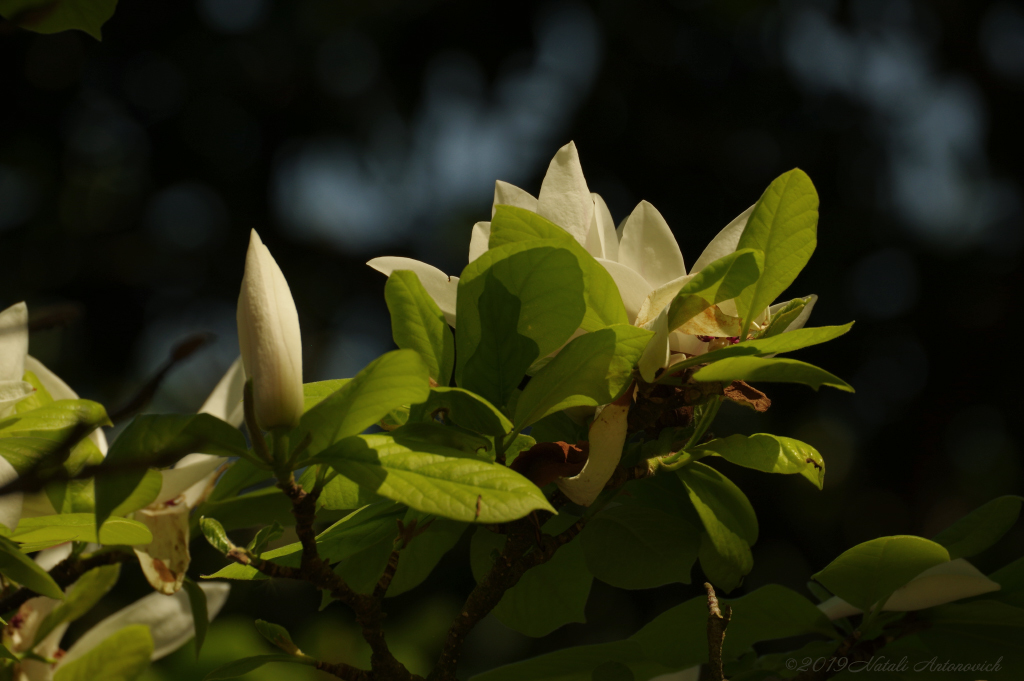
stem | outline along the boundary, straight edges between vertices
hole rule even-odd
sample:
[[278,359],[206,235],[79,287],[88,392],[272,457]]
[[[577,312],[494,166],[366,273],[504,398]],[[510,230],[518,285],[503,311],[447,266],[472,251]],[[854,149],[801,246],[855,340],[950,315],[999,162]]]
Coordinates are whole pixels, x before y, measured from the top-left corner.
[[708,613],[707,632],[710,674],[712,681],[726,681],[723,669],[723,659],[722,650],[727,628],[730,622],[732,613],[731,608],[726,605],[720,605],[713,587],[710,583],[705,582],[704,586],[707,592]]
[[686,465],[692,461],[703,457],[694,455],[688,451],[700,441],[717,415],[723,400],[721,396],[716,396],[710,401],[702,412],[699,421],[695,424],[694,431],[687,443],[677,452],[668,456],[660,462],[660,466],[668,470],[676,470]]

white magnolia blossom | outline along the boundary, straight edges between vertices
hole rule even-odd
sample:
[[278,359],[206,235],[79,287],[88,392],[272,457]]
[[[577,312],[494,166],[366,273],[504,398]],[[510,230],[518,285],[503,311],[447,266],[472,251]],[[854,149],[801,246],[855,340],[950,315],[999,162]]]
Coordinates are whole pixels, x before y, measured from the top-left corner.
[[246,257],[245,270],[237,307],[237,322],[240,347],[246,374],[252,379],[255,413],[260,426],[267,430],[280,426],[295,427],[303,412],[302,358],[301,337],[297,312],[288,284],[280,268],[253,229]]
[[[159,495],[150,505],[134,513],[134,519],[146,525],[153,534],[153,542],[148,545],[134,548],[143,572],[153,588],[163,594],[174,594],[180,590],[190,561],[189,544],[189,512],[209,495],[221,467],[228,461],[224,457],[195,453],[184,457],[171,468],[161,471],[162,483]],[[199,411],[224,420],[237,428],[242,422],[242,400],[245,381],[245,374],[240,357],[232,365],[219,382]]]
[[[151,660],[157,660],[175,651],[194,636],[194,622],[189,599],[184,591],[169,597],[158,593],[150,594],[101,621],[84,634],[64,653],[60,648],[60,643],[69,625],[66,621],[58,626],[32,649],[36,654],[56,661],[51,663],[28,659],[15,664],[13,681],[51,681],[59,668],[87,654],[112,635],[129,626],[142,624],[149,628],[154,644]],[[12,652],[23,653],[28,651],[43,620],[61,602],[47,597],[36,597],[25,602],[3,631],[3,641]],[[199,585],[207,597],[208,616],[211,620],[219,613],[226,601],[231,587],[225,582],[205,582]],[[71,549],[62,547],[48,554],[47,558],[64,555]]]
[[[532,211],[563,228],[603,265],[615,281],[631,324],[656,331],[640,363],[641,374],[649,381],[654,379],[656,371],[674,362],[673,354],[700,355],[707,351],[714,338],[734,338],[742,332],[734,301],[725,301],[670,332],[668,328],[668,306],[681,288],[707,265],[735,251],[753,207],[749,208],[722,229],[710,243],[688,272],[679,245],[662,215],[648,201],[641,201],[618,229],[603,199],[588,189],[574,142],[560,148],[551,162],[536,198],[520,188],[501,181],[496,182],[492,216],[498,205],[508,205]],[[402,257],[379,257],[368,262],[370,266],[387,275],[396,270],[412,270],[444,313],[448,322],[454,327],[458,277],[450,276],[425,263]],[[490,222],[478,222],[472,229],[469,258],[470,263],[489,249]],[[787,327],[787,331],[798,329],[806,323],[817,297],[813,296],[800,315]],[[762,314],[758,321],[763,322],[767,314]]]
[[[908,583],[894,592],[885,603],[881,610],[900,612],[920,610],[999,590],[1001,586],[986,576],[962,557],[934,566],[924,571]],[[832,620],[859,614],[863,611],[835,595],[817,606]]]

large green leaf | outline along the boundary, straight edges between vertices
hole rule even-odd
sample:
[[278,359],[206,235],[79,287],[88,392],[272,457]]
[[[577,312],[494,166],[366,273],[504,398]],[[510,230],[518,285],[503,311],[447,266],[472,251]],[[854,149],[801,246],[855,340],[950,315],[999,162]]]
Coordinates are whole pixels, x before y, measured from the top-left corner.
[[807,385],[817,390],[823,385],[832,387],[848,392],[854,392],[853,388],[843,380],[816,366],[795,360],[782,358],[766,358],[751,356],[725,358],[698,370],[693,377],[695,381],[728,383],[738,380],[749,382],[773,382],[796,383]]
[[0,537],[0,574],[32,590],[41,595],[60,600],[64,598],[63,592],[49,574],[40,567],[11,541],[5,537]]
[[736,435],[714,440],[689,450],[694,456],[709,455],[719,456],[737,465],[769,473],[790,474],[800,474],[821,490],[825,472],[824,462],[820,454],[811,446],[795,439],[766,434],[755,434],[750,436]]
[[375,434],[346,438],[322,453],[317,460],[329,463],[337,472],[369,490],[423,512],[466,522],[494,523],[515,520],[536,509],[553,510],[541,491],[531,482],[517,473],[503,466],[465,457],[462,452],[435,446],[426,451],[414,451],[397,443],[388,435]]
[[55,401],[30,411],[13,414],[0,420],[0,438],[16,436],[21,437],[39,437],[66,443],[70,446],[100,426],[108,426],[112,425],[103,406],[93,401],[79,399]]
[[339,378],[303,384],[304,403],[303,413],[308,411],[349,382],[351,378]]
[[432,418],[433,414],[443,412],[452,423],[475,432],[496,437],[508,434],[513,428],[512,423],[495,407],[484,398],[462,388],[448,387],[438,387],[432,389],[426,401],[414,407],[410,413],[410,421],[423,421]]
[[210,621],[206,594],[198,584],[187,576],[181,584],[187,595],[193,620],[193,625],[195,634],[194,639],[196,656],[198,660],[207,633]]
[[123,627],[80,658],[58,667],[53,677],[54,681],[95,681],[100,678],[106,681],[134,681],[148,668],[154,648],[154,644],[148,625],[136,624]]
[[59,625],[65,622],[72,622],[82,617],[114,587],[120,575],[120,565],[109,565],[95,568],[82,575],[71,588],[64,601],[47,614],[36,631],[33,646],[40,642]]
[[790,352],[832,340],[845,334],[853,326],[853,322],[840,326],[816,327],[799,329],[771,337],[745,341],[700,355],[688,358],[671,366],[666,372],[666,377],[675,371],[700,364],[711,363],[733,357],[746,356],[764,356]]
[[[640,679],[645,680],[679,670],[649,661],[640,644],[631,640],[624,640],[566,648],[496,668],[471,677],[471,681],[600,681],[602,671],[612,665],[624,665],[631,675],[618,677],[624,680]],[[679,647],[689,647],[688,643]]]
[[856,607],[866,611],[925,570],[950,560],[948,550],[939,544],[917,536],[894,536],[879,538],[860,544],[846,551],[812,577],[833,593]]
[[809,259],[815,248],[818,216],[818,195],[810,179],[801,169],[793,169],[774,180],[757,202],[737,245],[737,250],[751,248],[763,252],[763,271],[757,283],[736,298],[738,312],[744,320],[743,330],[792,283]]
[[936,535],[932,540],[942,545],[949,551],[950,559],[972,556],[992,546],[1014,526],[1020,513],[1023,498],[1015,495],[1007,495],[992,500],[976,509]]
[[426,530],[419,534],[401,551],[398,566],[387,593],[388,597],[397,596],[417,586],[427,578],[444,555],[455,546],[467,527],[465,523],[443,518],[434,518],[429,523]]
[[171,414],[165,415],[148,414],[137,416],[114,441],[95,478],[96,512],[97,526],[101,525],[119,505],[130,497],[146,476],[148,468],[169,466],[190,453],[202,453],[227,457],[243,455],[247,452],[245,441],[240,431],[220,419],[208,414]]
[[397,350],[385,354],[372,362],[354,377],[306,412],[300,421],[300,430],[309,432],[313,438],[308,451],[312,454],[321,451],[335,442],[356,434],[377,423],[391,411],[404,405],[418,404],[429,396],[429,380],[428,369],[418,353],[412,350]]
[[614,324],[628,324],[628,318],[615,281],[604,267],[599,263],[570,235],[560,227],[531,211],[513,206],[498,205],[492,219],[489,243],[491,249],[513,243],[540,240],[553,240],[571,251],[576,258],[584,276],[586,312],[580,327],[591,331]]
[[628,325],[615,325],[608,328],[585,334],[571,341],[530,380],[516,404],[514,421],[519,429],[530,425],[550,414],[575,406],[596,406],[609,403],[618,398],[633,380],[633,371],[653,332]]
[[[550,560],[527,571],[515,586],[506,592],[492,613],[507,626],[531,637],[541,637],[568,623],[586,621],[585,608],[593,578],[588,571],[580,542],[576,540],[561,547]],[[480,527],[473,536],[471,547],[471,563],[474,575],[478,582],[485,578],[493,563],[493,558],[504,548],[505,536]],[[576,522],[579,518],[563,514],[548,521],[543,528],[548,534],[557,534]]]
[[393,337],[397,347],[417,351],[427,366],[430,377],[439,385],[446,386],[450,382],[455,356],[454,337],[439,307],[427,292],[413,271],[399,270],[392,273],[385,286],[385,298],[391,317]]
[[14,25],[42,34],[49,34],[72,30],[81,30],[98,40],[102,40],[101,29],[104,23],[112,17],[118,0],[0,0],[0,14]]
[[458,285],[456,334],[458,351],[455,379],[459,386],[475,392],[499,407],[504,407],[531,364],[559,348],[580,326],[586,311],[584,299],[584,277],[576,258],[569,249],[551,239],[510,244],[489,250],[465,268]]
[[698,462],[694,462],[678,471],[679,477],[685,486],[687,494],[702,523],[709,541],[721,558],[734,567],[737,574],[741,576],[747,574],[754,565],[750,547],[758,538],[758,527],[756,515],[748,499],[734,483],[715,469]]
[[216,669],[205,676],[203,681],[215,681],[236,678],[244,675],[265,665],[278,662],[309,665],[315,665],[316,661],[307,657],[299,657],[282,653],[275,653],[255,656],[244,658],[230,662]]
[[711,306],[735,298],[757,281],[761,273],[762,253],[753,249],[742,249],[729,254],[707,265],[681,288],[669,304],[668,321],[668,329],[673,331]]
[[21,520],[11,539],[22,544],[25,551],[39,550],[71,541],[79,541],[109,545],[142,545],[151,543],[153,539],[152,533],[143,523],[120,517],[111,517],[106,520],[97,535],[94,515],[90,513],[66,513],[62,514],[27,518]]
[[580,538],[588,569],[597,578],[615,587],[630,589],[652,588],[675,582],[690,583],[690,570],[696,558],[701,536],[695,527],[677,517],[654,509],[635,505],[620,505],[606,508],[591,518]]

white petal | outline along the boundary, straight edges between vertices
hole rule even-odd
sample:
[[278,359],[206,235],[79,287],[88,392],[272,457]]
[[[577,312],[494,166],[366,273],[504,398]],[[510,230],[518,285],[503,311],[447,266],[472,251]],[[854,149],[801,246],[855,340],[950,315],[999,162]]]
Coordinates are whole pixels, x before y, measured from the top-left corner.
[[853,606],[844,600],[836,596],[834,596],[816,606],[831,620],[861,614],[863,611]]
[[25,361],[28,351],[28,316],[27,307],[24,302],[19,302],[0,312],[0,381],[13,381],[22,379],[25,369]]
[[459,277],[445,275],[441,270],[422,262],[402,257],[387,256],[372,259],[367,264],[374,269],[388,276],[395,270],[410,270],[416,273],[422,285],[437,304],[444,314],[449,325],[455,327],[456,304],[457,290]]
[[237,317],[239,341],[246,374],[252,378],[256,417],[261,426],[268,430],[278,426],[296,426],[302,414],[304,404],[302,374],[302,354],[301,335],[296,307],[286,280],[280,268],[256,232],[252,229],[238,305]]
[[153,504],[162,504],[182,494],[198,483],[208,481],[211,475],[215,474],[218,468],[228,461],[226,458],[203,454],[192,454],[183,458],[172,468],[161,471],[162,485],[159,495]]
[[[150,594],[101,621],[73,644],[60,663],[64,664],[77,659],[121,629],[134,624],[143,624],[149,626],[154,642],[153,661],[157,660],[177,650],[195,634],[190,604],[186,592],[180,591],[173,596],[167,596],[157,593]],[[226,601],[230,588],[225,582],[204,582],[199,585],[206,594],[208,613],[211,620],[218,614]]]
[[[684,353],[691,356],[704,354],[707,350],[709,342],[705,341],[701,341],[698,337],[675,330],[669,334],[669,342],[672,353]],[[670,359],[670,365],[678,360],[674,359]]]
[[670,351],[668,321],[668,309],[666,306],[655,319],[648,322],[644,327],[655,332],[653,337],[649,341],[638,364],[638,368],[644,380],[648,382],[653,382],[659,369],[667,366],[670,358]]
[[41,551],[35,555],[34,560],[43,570],[48,572],[61,562],[70,556],[72,551],[72,545],[70,541],[66,543]]
[[641,201],[627,219],[622,229],[618,261],[637,272],[654,287],[658,287],[686,274],[685,263],[677,242],[672,232],[660,212],[647,201]]
[[492,206],[492,219],[498,205],[507,205],[521,208],[535,212],[538,210],[538,203],[537,199],[527,192],[509,183],[498,180],[495,184],[494,198]]
[[539,193],[537,209],[538,214],[566,230],[581,244],[585,244],[587,233],[590,229],[594,208],[594,203],[584,177],[575,144],[572,141],[558,150],[550,163]]
[[16,403],[29,396],[36,390],[30,383],[20,380],[4,380],[0,382],[0,419],[8,415],[13,413]]
[[9,624],[3,629],[3,640],[14,653],[25,653],[35,638],[39,628],[43,621],[61,601],[41,596],[37,596],[26,601],[20,606],[17,612],[20,621],[17,625]]
[[598,262],[602,264],[612,277],[617,286],[630,322],[634,324],[639,311],[643,303],[653,288],[645,279],[632,269],[615,261],[597,258]]
[[[29,354],[25,361],[25,369],[36,375],[40,382],[54,400],[79,399],[79,395],[63,380],[41,362]],[[102,428],[97,428],[90,433],[89,437],[105,456],[107,452],[108,444]]]
[[597,498],[612,475],[620,460],[627,433],[627,423],[629,406],[632,400],[632,390],[627,390],[626,394],[618,400],[601,408],[589,430],[589,456],[580,473],[574,477],[557,479],[556,483],[560,490],[572,501],[583,506],[588,506]]
[[[21,518],[24,497],[21,491],[0,496],[0,524],[13,531],[17,526]],[[0,487],[7,485],[18,478],[18,473],[5,457],[0,456]]]
[[149,583],[157,592],[167,595],[175,594],[181,589],[190,560],[189,544],[189,509],[182,496],[174,501],[162,504],[154,504],[135,513],[134,519],[146,525],[153,534],[153,540],[150,544],[134,549],[142,570]]
[[472,262],[488,250],[489,246],[490,230],[490,222],[477,222],[472,229],[470,246],[469,251],[469,262]]
[[635,324],[639,326],[644,326],[650,322],[670,304],[684,285],[692,279],[694,275],[684,275],[662,285],[656,288],[648,294],[638,313]]
[[244,388],[246,377],[242,360],[240,356],[232,364],[199,410],[199,413],[204,413],[212,415],[238,428],[244,419],[243,398]]
[[745,228],[754,206],[751,206],[728,224],[715,236],[691,268],[691,273],[698,273],[707,265],[735,251],[739,240]]
[[591,227],[587,235],[586,248],[595,258],[603,258],[614,261],[618,260],[618,238],[613,220],[609,210],[602,197],[596,193],[591,193],[594,201],[594,212]]

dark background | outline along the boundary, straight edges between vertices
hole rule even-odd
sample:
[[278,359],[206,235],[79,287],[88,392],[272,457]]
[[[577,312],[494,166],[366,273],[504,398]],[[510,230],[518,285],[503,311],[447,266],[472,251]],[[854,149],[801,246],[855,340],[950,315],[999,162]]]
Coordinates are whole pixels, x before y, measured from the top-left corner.
[[[1020,402],[1011,332],[1021,296],[1022,180],[1020,121],[1024,119],[1024,10],[1012,3],[883,0],[855,2],[637,1],[522,3],[305,0],[125,0],[105,28],[102,44],[74,31],[45,37],[0,26],[0,307],[25,299],[34,313],[73,303],[83,314],[71,324],[33,334],[31,350],[82,394],[114,407],[125,402],[183,336],[198,329],[217,333],[217,342],[174,370],[152,405],[157,410],[194,411],[237,353],[234,314],[249,228],[257,228],[289,279],[303,325],[306,381],[351,375],[391,344],[382,277],[362,264],[374,255],[410,255],[456,275],[465,263],[471,225],[487,217],[495,178],[535,191],[555,149],[575,139],[590,187],[603,195],[618,221],[642,198],[655,203],[673,228],[689,264],[722,226],[753,202],[776,175],[797,165],[809,173],[822,197],[818,250],[790,293],[820,295],[812,324],[859,321],[850,335],[799,355],[851,381],[857,395],[772,385],[773,408],[763,417],[724,409],[718,432],[770,432],[802,438],[820,448],[829,468],[823,493],[800,480],[729,470],[750,497],[762,523],[753,572],[737,594],[773,580],[800,590],[811,574],[852,544],[885,534],[931,534],[994,495],[1022,492]],[[264,650],[249,622],[256,616],[287,624],[310,653],[353,661],[365,655],[348,615],[337,605],[312,618],[319,599],[299,586],[262,584],[237,588],[198,665],[189,649],[153,667],[152,679],[197,678],[219,660]],[[487,620],[475,634],[463,668],[467,673],[555,647],[625,637],[658,612],[698,592],[695,585],[628,594],[595,582],[586,625],[571,625],[536,643]],[[399,655],[415,667],[433,658],[444,628],[472,583],[462,546],[438,568],[424,592],[395,599],[389,624]],[[987,572],[1019,556],[1024,534],[1020,524],[1002,544],[974,561]],[[196,542],[196,571],[211,571],[219,561]],[[134,574],[118,596],[126,600],[145,591]],[[250,678],[272,678],[283,670],[270,668]]]

